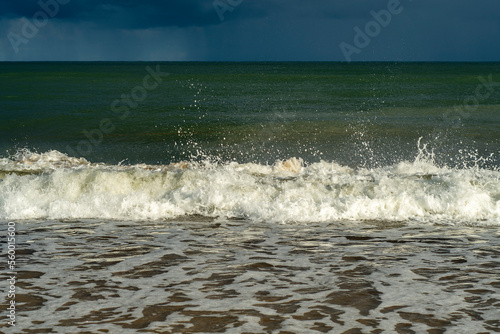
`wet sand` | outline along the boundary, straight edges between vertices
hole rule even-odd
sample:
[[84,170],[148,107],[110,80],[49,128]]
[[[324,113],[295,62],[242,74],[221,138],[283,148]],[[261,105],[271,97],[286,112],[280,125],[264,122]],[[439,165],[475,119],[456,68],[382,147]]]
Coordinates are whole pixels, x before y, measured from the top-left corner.
[[[419,225],[410,223],[350,222],[325,224],[285,225],[209,219],[192,217],[184,221],[150,222],[86,221],[19,221],[17,251],[17,325],[14,331],[7,324],[7,317],[0,324],[0,331],[22,333],[344,333],[500,333],[500,230],[496,227]],[[5,244],[5,228],[1,240]]]

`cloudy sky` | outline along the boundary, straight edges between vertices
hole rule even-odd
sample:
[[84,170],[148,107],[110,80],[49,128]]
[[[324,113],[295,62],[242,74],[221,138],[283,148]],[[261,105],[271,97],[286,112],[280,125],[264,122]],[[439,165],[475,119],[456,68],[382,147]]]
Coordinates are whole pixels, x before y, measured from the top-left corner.
[[23,0],[0,0],[0,60],[102,60],[189,61],[221,60],[242,61],[314,60],[321,61],[500,61],[500,0],[244,0]]

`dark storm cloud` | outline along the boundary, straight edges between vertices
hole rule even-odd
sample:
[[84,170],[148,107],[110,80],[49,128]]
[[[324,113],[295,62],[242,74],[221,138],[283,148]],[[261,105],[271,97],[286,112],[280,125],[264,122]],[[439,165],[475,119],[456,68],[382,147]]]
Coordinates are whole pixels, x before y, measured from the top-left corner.
[[[67,4],[61,5],[56,19],[92,22],[108,27],[136,29],[175,26],[183,27],[192,26],[205,26],[221,23],[214,6],[214,0],[145,0],[141,1],[125,0],[70,0]],[[267,17],[287,17],[293,19],[304,17],[347,19],[364,15],[367,9],[376,8],[378,3],[383,6],[388,0],[336,0],[319,0],[308,2],[301,0],[229,0],[217,0],[219,4],[228,4],[230,9],[226,13],[225,17],[230,21]],[[0,18],[9,18],[30,17],[41,9],[40,2],[47,4],[52,3],[57,0],[25,0],[21,1],[7,0],[0,0]],[[237,6],[231,6],[230,3],[237,3]]]
[[[356,26],[362,29],[374,18],[372,13],[387,9],[390,0],[215,0],[229,5],[221,16],[214,7],[214,0],[41,0],[42,3],[65,2],[49,24],[33,37],[18,44],[19,52],[13,53],[12,43],[6,38],[0,39],[0,60],[62,59],[95,60],[346,60],[339,46],[342,42],[354,44]],[[376,60],[472,60],[500,60],[500,1],[496,0],[398,0],[404,11],[392,17],[390,24],[385,27],[365,46],[351,56],[353,61]],[[30,19],[41,7],[38,0],[0,0],[0,29],[5,30],[4,37],[12,32],[22,37],[23,17]]]
[[[70,0],[67,4],[61,5],[56,19],[64,20],[93,22],[106,27],[117,28],[140,29],[163,26],[201,26],[219,22],[211,1],[187,0],[148,0],[142,1],[120,0],[109,0],[105,1],[93,0]],[[40,11],[41,7],[35,0],[24,1],[0,0],[0,17],[10,18],[21,17],[31,17],[35,12]],[[50,3],[55,0],[41,0],[42,3]]]
[[[140,1],[132,0],[71,0],[66,4],[61,6],[56,19],[93,22],[106,27],[137,29],[174,26],[182,27],[221,24],[213,5],[214,0],[144,0]],[[268,17],[287,17],[292,20],[304,17],[326,19],[346,20],[366,17],[371,10],[386,7],[389,0],[317,0],[313,1],[293,0],[229,0],[239,4],[235,9],[227,12],[225,16],[229,21]],[[468,0],[441,1],[427,0],[414,1],[410,0],[399,0],[404,5],[411,5],[415,9],[419,9],[428,14],[437,13],[441,16],[443,25],[449,19],[457,16],[469,18],[499,19],[500,1],[494,0],[486,0],[479,2],[475,2]],[[39,3],[50,3],[56,0],[0,0],[0,18],[30,17],[41,9]],[[221,3],[227,3],[228,0],[217,0]]]

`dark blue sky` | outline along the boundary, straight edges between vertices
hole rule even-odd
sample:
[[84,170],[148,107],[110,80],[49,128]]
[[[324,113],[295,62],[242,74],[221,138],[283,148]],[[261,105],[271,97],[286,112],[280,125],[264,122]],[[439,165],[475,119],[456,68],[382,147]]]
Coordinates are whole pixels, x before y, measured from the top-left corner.
[[500,0],[494,0],[294,0],[40,0],[0,0],[0,60],[203,60],[266,61],[272,60],[367,61],[500,61]]

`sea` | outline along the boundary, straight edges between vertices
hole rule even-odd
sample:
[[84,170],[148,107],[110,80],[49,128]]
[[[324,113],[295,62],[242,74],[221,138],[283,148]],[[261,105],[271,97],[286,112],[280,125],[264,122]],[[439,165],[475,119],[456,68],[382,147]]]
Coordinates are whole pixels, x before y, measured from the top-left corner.
[[1,62],[0,67],[0,238],[3,248],[1,332],[10,333],[415,333],[500,333],[500,63],[395,62]]

